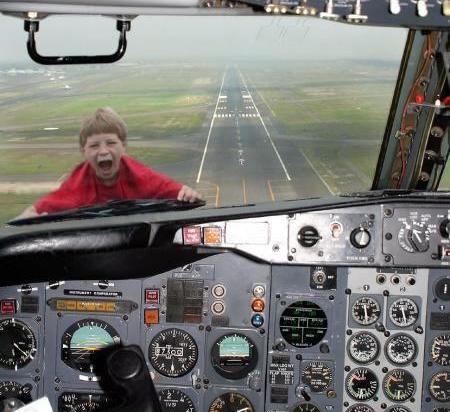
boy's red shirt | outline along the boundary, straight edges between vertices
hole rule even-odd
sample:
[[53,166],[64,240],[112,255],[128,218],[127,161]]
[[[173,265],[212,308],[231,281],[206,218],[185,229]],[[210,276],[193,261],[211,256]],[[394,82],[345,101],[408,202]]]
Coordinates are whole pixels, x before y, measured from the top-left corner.
[[182,184],[173,180],[167,176],[156,172],[133,158],[125,155],[121,157],[117,181],[111,186],[106,186],[97,179],[94,169],[86,161],[77,166],[59,188],[38,200],[34,206],[39,214],[45,212],[50,213],[78,207],[102,203],[112,200],[161,198],[176,199]]

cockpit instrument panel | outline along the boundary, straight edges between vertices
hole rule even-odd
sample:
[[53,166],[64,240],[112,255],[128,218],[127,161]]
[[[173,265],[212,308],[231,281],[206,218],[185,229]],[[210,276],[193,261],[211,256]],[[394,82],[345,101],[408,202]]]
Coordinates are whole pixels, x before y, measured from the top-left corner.
[[[403,206],[372,205],[362,213],[351,208],[188,225],[202,231],[209,227],[215,227],[214,254],[152,276],[120,280],[70,280],[3,287],[0,291],[0,401],[25,404],[44,394],[48,396],[55,411],[107,411],[124,400],[103,386],[99,372],[102,351],[115,345],[137,344],[142,348],[164,411],[208,412],[212,411],[317,412],[440,412],[448,410],[450,399],[450,274],[446,252],[449,242],[445,231],[449,210],[444,207],[419,206],[411,210]],[[185,244],[181,227],[173,242],[192,248],[200,246]],[[204,251],[210,247],[202,236],[200,245]],[[239,238],[241,224],[246,233]]]

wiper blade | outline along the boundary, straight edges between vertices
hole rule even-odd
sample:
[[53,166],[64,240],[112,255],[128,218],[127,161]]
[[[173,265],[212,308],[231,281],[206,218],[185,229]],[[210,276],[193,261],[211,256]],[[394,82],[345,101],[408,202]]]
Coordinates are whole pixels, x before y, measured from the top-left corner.
[[8,224],[16,226],[68,220],[75,219],[84,219],[115,216],[129,215],[137,213],[186,210],[192,209],[204,206],[206,201],[186,202],[170,199],[133,199],[131,200],[115,200],[102,204],[98,204],[90,206],[85,206],[44,215],[10,221]]

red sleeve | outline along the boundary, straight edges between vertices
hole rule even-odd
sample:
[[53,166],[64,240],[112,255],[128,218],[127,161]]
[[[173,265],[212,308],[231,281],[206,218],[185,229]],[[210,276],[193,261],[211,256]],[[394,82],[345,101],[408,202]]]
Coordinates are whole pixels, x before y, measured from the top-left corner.
[[184,185],[163,174],[155,171],[142,163],[128,156],[123,156],[122,160],[124,167],[121,172],[125,172],[120,177],[124,189],[126,198],[147,198],[176,199],[179,191]]
[[73,208],[88,204],[90,198],[95,197],[95,187],[89,172],[89,165],[85,162],[76,167],[65,181],[61,185],[60,187],[41,198],[34,204],[36,211],[40,214],[45,212],[49,213],[56,212]]

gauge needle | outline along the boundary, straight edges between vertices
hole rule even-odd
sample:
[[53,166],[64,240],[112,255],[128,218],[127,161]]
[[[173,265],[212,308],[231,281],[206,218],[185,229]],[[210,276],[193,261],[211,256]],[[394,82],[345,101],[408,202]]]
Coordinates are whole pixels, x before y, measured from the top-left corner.
[[248,407],[247,407],[240,409],[235,412],[243,412],[252,410]]
[[421,241],[419,234],[419,231],[415,230],[413,230],[413,233],[419,242]]
[[402,307],[401,309],[403,317],[405,324],[407,321],[406,315],[405,313],[405,309]]
[[367,305],[362,306],[364,307],[365,319],[368,320],[368,318]]
[[20,348],[15,342],[13,345],[13,346],[17,348],[23,355],[28,356],[28,354],[21,349]]

